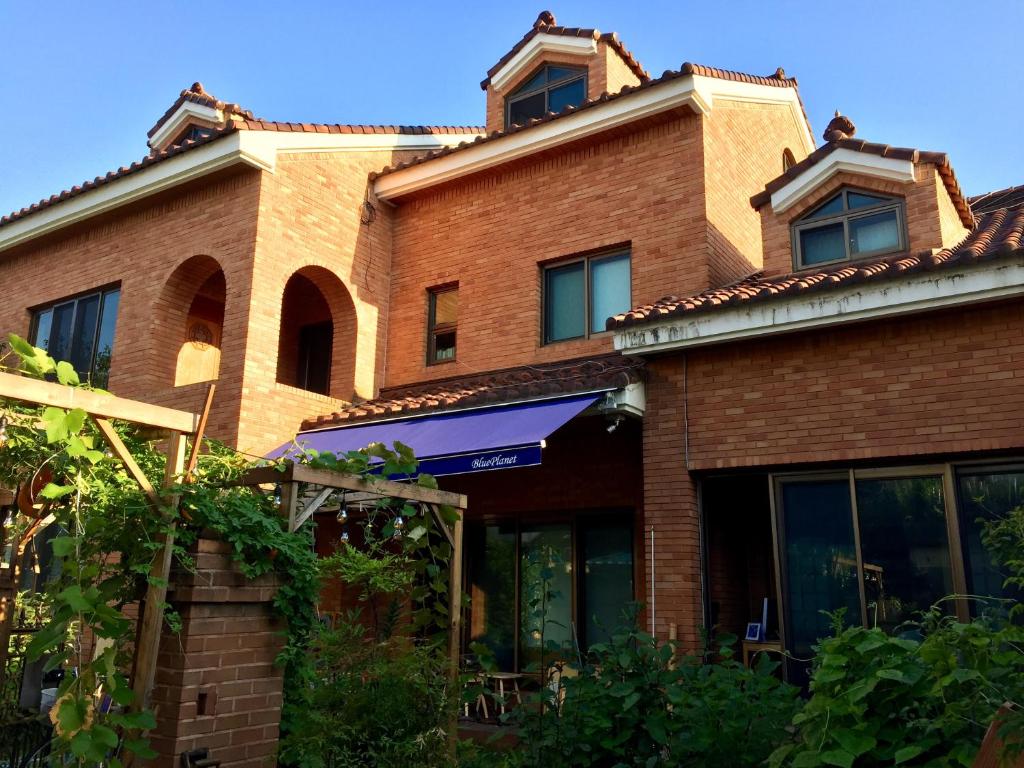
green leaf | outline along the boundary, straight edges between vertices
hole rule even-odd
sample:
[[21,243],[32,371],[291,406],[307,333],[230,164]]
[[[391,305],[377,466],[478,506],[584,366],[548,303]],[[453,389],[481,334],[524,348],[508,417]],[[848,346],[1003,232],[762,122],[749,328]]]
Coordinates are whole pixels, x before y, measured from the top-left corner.
[[48,407],[43,410],[42,420],[47,437],[47,442],[51,444],[68,438],[68,428],[66,420],[67,414],[61,409],[53,407]]
[[151,748],[147,739],[130,739],[125,741],[125,749],[134,754],[141,759],[150,760],[156,757],[157,753]]
[[893,669],[880,669],[875,673],[877,678],[892,680],[897,682],[906,683],[908,682],[907,678],[901,671]]
[[[51,546],[56,557],[67,557],[75,552],[77,544],[77,538],[64,536],[56,538],[51,541]],[[147,570],[149,570],[149,565],[147,564]]]
[[833,733],[834,737],[845,750],[858,757],[874,748],[878,741],[873,737],[863,733],[856,731],[841,729]]
[[820,753],[821,761],[829,765],[840,766],[840,768],[852,768],[855,758],[853,754],[843,749],[830,750]]
[[821,758],[817,752],[807,751],[796,754],[792,764],[793,768],[816,768],[822,764]]
[[75,490],[75,485],[59,485],[52,483],[47,483],[39,493],[42,498],[50,500],[58,499],[71,493]]
[[895,764],[900,764],[908,761],[919,755],[926,750],[924,747],[916,745],[900,748],[895,754]]
[[57,722],[59,727],[59,731],[64,734],[69,734],[80,729],[84,723],[84,704],[81,700],[73,698],[68,698],[61,701],[57,714]]
[[8,342],[13,350],[22,358],[28,357],[31,358],[35,357],[36,352],[36,348],[24,339],[16,334],[12,333],[8,335]]
[[56,364],[56,371],[58,380],[62,385],[77,386],[81,383],[78,375],[73,366],[69,362],[61,361]]
[[80,408],[76,408],[68,412],[65,420],[69,433],[76,434],[82,430],[88,415],[86,411]]
[[94,725],[91,730],[94,740],[100,744],[109,748],[116,748],[118,744],[118,738],[116,733],[111,729],[102,725]]

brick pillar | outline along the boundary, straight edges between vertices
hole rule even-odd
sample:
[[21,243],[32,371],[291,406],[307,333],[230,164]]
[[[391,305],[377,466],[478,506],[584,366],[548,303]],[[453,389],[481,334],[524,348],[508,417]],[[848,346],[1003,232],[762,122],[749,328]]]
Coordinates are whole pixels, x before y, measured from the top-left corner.
[[[700,528],[696,481],[686,468],[683,369],[680,358],[662,358],[647,365],[646,406],[643,431],[644,511],[645,591],[643,597],[647,609],[646,620],[650,622],[651,600],[651,562],[654,558],[654,593],[655,635],[663,640],[668,637],[670,624],[676,624],[681,649],[695,651],[701,647],[700,628],[704,622],[702,589]],[[653,554],[651,540],[652,526],[654,531]]]
[[175,634],[166,629],[162,636],[153,699],[158,726],[151,734],[152,747],[160,754],[151,764],[159,768],[178,768],[182,752],[208,747],[211,758],[220,760],[223,768],[263,767],[272,764],[277,745],[282,697],[283,671],[273,663],[283,644],[280,622],[276,620],[271,604],[277,585],[272,574],[250,582],[231,564],[228,544],[202,538],[194,549],[196,573],[174,572],[168,601],[182,618],[181,633]]

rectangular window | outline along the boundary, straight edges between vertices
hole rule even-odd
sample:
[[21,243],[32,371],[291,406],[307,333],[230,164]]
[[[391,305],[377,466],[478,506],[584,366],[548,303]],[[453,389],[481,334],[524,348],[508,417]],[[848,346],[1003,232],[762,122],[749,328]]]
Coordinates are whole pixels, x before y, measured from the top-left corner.
[[329,395],[331,363],[333,342],[333,321],[303,325],[299,330],[298,360],[297,367],[297,387],[309,391],[325,395]]
[[456,353],[458,309],[458,286],[448,287],[429,290],[428,329],[428,351],[427,360],[428,364],[447,362],[455,359]]
[[119,287],[61,301],[34,311],[30,340],[34,345],[43,349],[56,360],[70,362],[81,377],[96,387],[105,388],[109,382],[109,372],[119,300]]
[[545,344],[554,342],[587,337],[604,331],[607,318],[631,309],[631,257],[629,251],[590,257],[568,263],[545,267],[543,277],[543,338]]

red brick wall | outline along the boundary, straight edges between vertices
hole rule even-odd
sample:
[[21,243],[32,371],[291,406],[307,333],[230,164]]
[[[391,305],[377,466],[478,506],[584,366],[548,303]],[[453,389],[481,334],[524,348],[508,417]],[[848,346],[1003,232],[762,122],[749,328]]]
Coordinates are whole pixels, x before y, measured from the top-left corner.
[[[169,193],[10,250],[0,256],[0,283],[17,289],[8,292],[8,299],[0,307],[0,330],[28,335],[30,319],[28,309],[120,280],[121,290],[109,387],[116,394],[158,404],[194,410],[200,408],[206,387],[205,383],[174,389],[174,362],[185,333],[185,318],[194,293],[202,282],[191,285],[192,292],[167,293],[174,270],[194,256],[207,256],[225,270],[227,289],[220,382],[208,434],[231,442],[236,436],[242,365],[246,349],[249,283],[255,236],[260,173],[246,170],[189,184]],[[172,293],[178,301],[171,307],[166,301]]]
[[[1024,355],[1024,302],[955,310],[819,332],[762,339],[690,352],[688,366],[689,460],[692,469],[878,459],[973,451],[1021,449],[1024,445],[1024,370],[1018,362]],[[672,381],[677,388],[672,405],[682,407],[678,381],[683,364],[680,356],[653,359],[650,364],[656,382]],[[648,421],[663,422],[660,409],[648,408]],[[655,403],[665,396],[655,392]]]
[[[700,291],[708,281],[703,208],[699,117],[682,117],[619,137],[605,137],[593,143],[433,191],[400,204],[395,219],[386,386],[538,362],[571,358],[611,351],[610,336],[541,346],[541,262],[632,241],[633,260],[632,303],[655,300],[668,292]],[[458,280],[460,291],[457,360],[427,367],[425,363],[427,288]]]
[[272,764],[277,747],[283,690],[282,668],[273,663],[283,646],[282,628],[269,605],[277,586],[271,575],[249,582],[231,565],[229,545],[201,539],[196,550],[196,573],[175,572],[168,600],[182,618],[182,630],[177,634],[167,631],[162,635],[153,699],[158,725],[151,735],[151,744],[160,756],[150,763],[157,768],[178,768],[182,752],[205,747],[224,768],[256,768]]

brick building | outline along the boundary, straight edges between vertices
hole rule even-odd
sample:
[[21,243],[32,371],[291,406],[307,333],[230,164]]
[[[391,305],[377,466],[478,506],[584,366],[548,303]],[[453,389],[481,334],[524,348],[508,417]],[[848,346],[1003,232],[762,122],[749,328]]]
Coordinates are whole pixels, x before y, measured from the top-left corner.
[[[542,634],[570,649],[601,637],[631,599],[646,602],[643,621],[695,648],[702,625],[738,631],[763,617],[790,649],[801,653],[819,630],[818,609],[849,606],[851,618],[890,623],[950,591],[998,592],[977,540],[977,516],[1019,501],[1021,425],[1013,406],[1024,398],[1015,350],[1020,343],[1024,216],[1012,191],[966,200],[944,155],[862,142],[849,119],[836,115],[817,149],[794,80],[783,73],[751,75],[686,63],[653,79],[614,34],[561,26],[546,11],[480,83],[488,98],[484,127],[366,126],[270,122],[212,96],[198,83],[184,91],[150,131],[147,158],[0,219],[0,280],[23,287],[0,311],[0,327],[25,334],[120,395],[195,409],[209,380],[219,384],[210,432],[245,451],[262,456],[292,439],[336,451],[398,438],[410,444],[444,488],[468,494],[466,588],[471,600],[465,639],[488,643],[504,668],[523,669],[536,654]],[[553,562],[559,596],[541,617],[530,605],[539,588],[538,565]],[[320,548],[332,548],[339,532],[331,515],[319,521]]]

